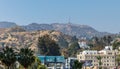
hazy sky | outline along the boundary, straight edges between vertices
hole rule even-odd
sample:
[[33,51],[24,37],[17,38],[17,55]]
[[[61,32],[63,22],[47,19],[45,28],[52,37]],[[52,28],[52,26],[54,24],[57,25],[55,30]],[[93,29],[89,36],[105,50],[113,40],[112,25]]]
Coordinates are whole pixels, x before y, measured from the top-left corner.
[[69,21],[69,17],[70,17],[70,21],[73,23],[89,25],[98,30],[99,31],[113,32],[115,33],[120,32],[120,0],[0,0],[0,21],[6,21],[15,22],[20,25],[25,25],[33,22],[42,23],[67,23]]

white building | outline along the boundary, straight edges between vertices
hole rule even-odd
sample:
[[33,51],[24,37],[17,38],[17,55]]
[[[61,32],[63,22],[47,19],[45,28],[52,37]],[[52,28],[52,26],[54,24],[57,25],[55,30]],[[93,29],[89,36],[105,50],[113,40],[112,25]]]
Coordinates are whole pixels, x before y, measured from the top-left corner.
[[[102,66],[104,68],[109,69],[113,69],[116,65],[116,60],[115,62],[116,55],[118,51],[114,50],[112,50],[112,46],[106,46],[105,49],[101,50],[102,51],[90,50],[86,50],[82,52],[80,52],[77,56],[77,58],[79,61],[83,60],[81,61],[86,60],[91,60],[92,61],[92,65],[95,66],[99,66],[97,67]],[[98,57],[100,56],[102,58],[99,60],[96,58]],[[99,61],[103,62],[101,63],[103,64],[99,65]]]
[[84,48],[85,49],[86,48],[90,48],[86,43],[85,41],[80,41],[82,42],[79,41],[78,43],[80,47],[80,48]]

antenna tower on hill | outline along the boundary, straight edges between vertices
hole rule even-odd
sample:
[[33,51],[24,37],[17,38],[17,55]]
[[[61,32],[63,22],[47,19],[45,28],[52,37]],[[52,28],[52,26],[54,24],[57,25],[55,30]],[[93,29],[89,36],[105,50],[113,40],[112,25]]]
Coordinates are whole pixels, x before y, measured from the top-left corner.
[[71,18],[69,16],[68,20],[68,24],[71,24]]

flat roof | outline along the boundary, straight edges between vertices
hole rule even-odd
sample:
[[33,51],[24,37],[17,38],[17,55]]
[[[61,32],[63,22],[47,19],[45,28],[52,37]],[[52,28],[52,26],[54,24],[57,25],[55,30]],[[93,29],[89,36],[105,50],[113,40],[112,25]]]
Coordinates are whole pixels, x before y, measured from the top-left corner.
[[64,56],[38,56],[39,60],[43,63],[45,62],[52,63],[56,63],[54,62],[59,63],[65,63],[65,59]]

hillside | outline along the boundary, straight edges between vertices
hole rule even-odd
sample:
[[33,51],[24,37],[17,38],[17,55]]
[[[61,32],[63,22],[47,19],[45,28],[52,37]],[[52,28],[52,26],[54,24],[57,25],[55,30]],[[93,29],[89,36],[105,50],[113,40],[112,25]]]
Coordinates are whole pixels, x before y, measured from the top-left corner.
[[0,34],[5,33],[6,29],[4,28],[0,28]]
[[[99,36],[97,37],[107,35],[111,33],[101,32],[100,32],[91,27],[87,25],[73,24],[63,23],[65,24],[61,23],[62,24],[58,23],[46,24],[42,23],[44,24],[32,23],[31,24],[23,26],[21,26],[24,30],[29,31],[45,30],[52,30],[59,31],[67,35],[74,36],[78,37],[76,38],[84,37],[91,38],[93,36]],[[15,23],[9,22],[0,22],[1,26],[0,24],[0,28],[9,28],[17,26]]]
[[8,22],[4,21],[5,22],[0,22],[0,28],[9,28],[17,26],[17,24],[12,22]]
[[7,32],[0,34],[0,47],[10,46],[16,49],[19,49],[23,47],[29,47],[37,52],[38,48],[37,47],[37,43],[38,37],[40,37],[47,34],[51,36],[50,37],[58,43],[61,49],[63,48],[67,48],[71,42],[75,41],[76,40],[75,37],[70,37],[72,36],[65,35],[60,32],[56,31],[51,31],[47,30],[45,31],[41,31],[27,32],[23,31],[25,32]]
[[93,28],[87,25],[72,24],[61,24],[57,23],[49,24],[41,24],[34,23],[24,26],[22,26],[23,28],[29,31],[42,30],[54,30],[59,31],[65,34],[73,36],[77,36],[78,38],[81,37],[88,37],[89,38],[93,36],[102,36],[107,35],[110,33],[100,32],[99,32]]

